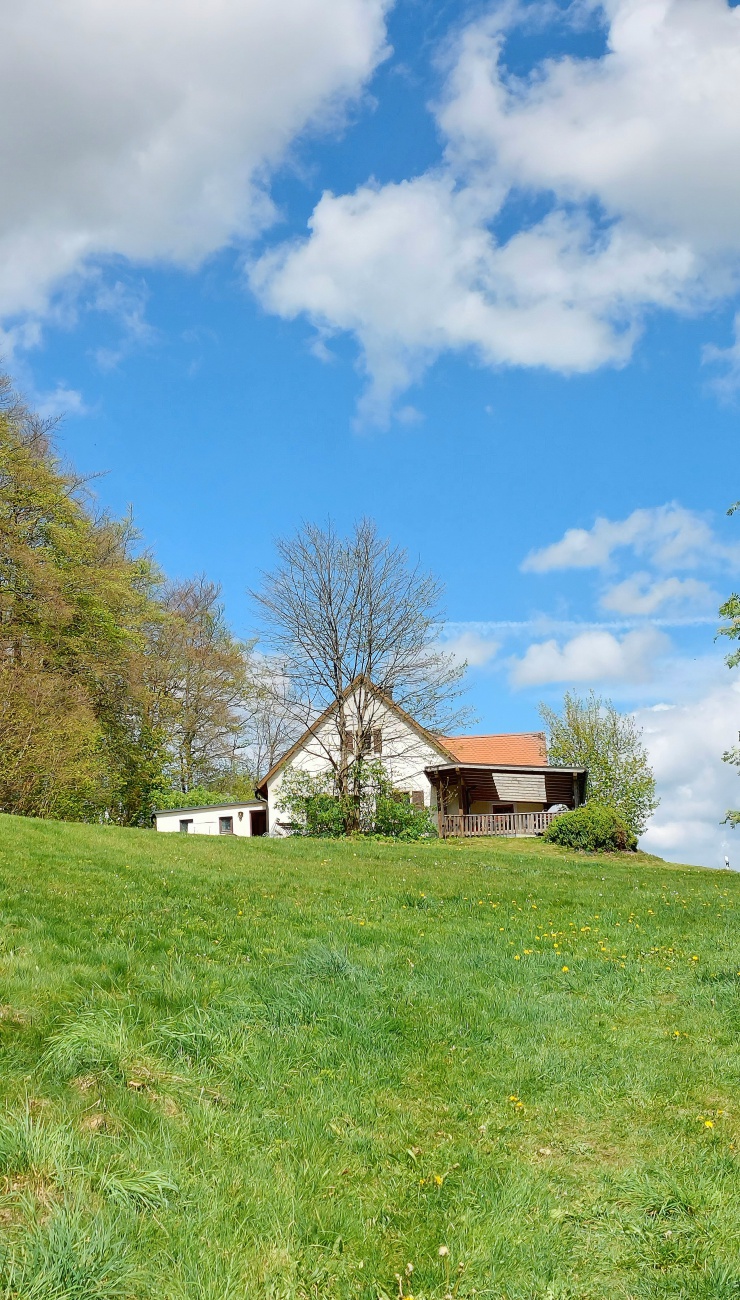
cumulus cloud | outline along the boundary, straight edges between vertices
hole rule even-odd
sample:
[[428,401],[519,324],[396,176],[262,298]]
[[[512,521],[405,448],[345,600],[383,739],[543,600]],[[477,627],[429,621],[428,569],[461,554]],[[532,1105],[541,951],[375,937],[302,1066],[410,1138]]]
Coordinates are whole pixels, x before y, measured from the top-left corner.
[[722,762],[722,754],[737,741],[738,717],[740,713],[740,684],[735,682],[715,686],[690,702],[639,709],[636,714],[656,777],[661,803],[640,843],[645,850],[672,860],[721,867],[726,853],[735,869],[740,869],[740,832],[721,824],[727,809],[740,806],[740,785],[737,769]]
[[671,577],[653,581],[648,573],[640,572],[609,588],[601,595],[602,608],[627,616],[651,616],[663,611],[681,609],[696,612],[716,611],[721,601],[720,595],[705,582],[693,578],[683,579]]
[[329,124],[349,97],[356,95],[384,52],[384,13],[389,0],[222,0],[217,4],[183,0],[175,8],[166,0],[28,0],[4,6],[0,64],[0,159],[3,181],[0,193],[0,318],[45,310],[50,292],[66,277],[82,271],[91,259],[115,255],[143,262],[162,260],[190,267],[230,241],[255,232],[272,213],[264,185],[268,170],[282,159],[294,138],[311,124]]
[[442,351],[472,349],[486,365],[544,366],[569,374],[628,359],[635,334],[628,306],[633,284],[664,305],[674,305],[685,271],[683,255],[645,247],[619,231],[604,237],[595,247],[583,219],[558,213],[500,245],[485,225],[481,202],[468,190],[457,190],[449,176],[441,174],[383,187],[365,186],[349,196],[323,195],[310,220],[311,238],[279,247],[259,259],[251,271],[251,285],[269,309],[289,319],[306,313],[324,339],[337,330],[353,332],[362,345],[364,365],[373,383],[363,408],[370,417],[382,419],[395,397]]
[[641,682],[650,679],[657,659],[670,649],[669,639],[654,627],[631,631],[620,637],[606,630],[589,630],[575,636],[561,645],[555,638],[530,645],[521,659],[513,659],[511,666],[511,681],[518,687],[562,682],[570,684],[588,683]]
[[[252,283],[269,307],[287,318],[305,313],[323,336],[347,330],[357,337],[371,382],[366,411],[381,418],[399,393],[442,351],[469,349],[488,365],[544,366],[568,374],[628,360],[646,310],[700,308],[735,289],[740,268],[740,76],[740,11],[719,0],[606,0],[591,6],[607,23],[607,49],[600,58],[549,58],[529,77],[515,77],[505,67],[506,26],[527,11],[515,5],[498,6],[492,16],[468,25],[459,41],[436,117],[447,147],[437,170],[399,184],[362,186],[352,195],[325,194],[312,215],[308,239],[273,251],[256,265]],[[497,238],[496,223],[508,196],[523,193],[546,202],[547,214],[507,239]]]
[[636,510],[625,519],[614,521],[599,517],[591,529],[570,528],[559,541],[530,554],[521,565],[524,571],[543,573],[555,570],[604,568],[609,565],[617,551],[628,549],[637,556],[647,558],[651,564],[661,569],[689,569],[717,562],[733,566],[740,564],[740,547],[721,543],[714,534],[708,522],[702,516],[675,503],[670,503],[663,506]]
[[531,189],[548,190],[576,202],[598,199],[606,212],[655,240],[674,239],[702,255],[740,249],[740,178],[735,162],[740,145],[740,13],[722,0],[604,0],[600,6],[607,24],[607,49],[601,58],[560,58],[543,62],[536,76],[521,80],[508,74],[503,62],[504,38],[501,15],[471,25],[464,34],[440,119],[456,153],[477,164],[487,158],[505,177]]

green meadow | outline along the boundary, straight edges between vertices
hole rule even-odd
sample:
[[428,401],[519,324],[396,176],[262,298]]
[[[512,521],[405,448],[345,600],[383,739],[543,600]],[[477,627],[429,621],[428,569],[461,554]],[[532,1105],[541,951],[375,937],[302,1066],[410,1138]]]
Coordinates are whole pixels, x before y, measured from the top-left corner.
[[729,873],[675,867],[642,855],[580,856],[527,840],[411,844],[209,839],[2,817],[0,821],[0,1089],[0,1297],[34,1300],[197,1300],[384,1300],[482,1296],[505,1300],[728,1300],[740,1293],[740,879]]

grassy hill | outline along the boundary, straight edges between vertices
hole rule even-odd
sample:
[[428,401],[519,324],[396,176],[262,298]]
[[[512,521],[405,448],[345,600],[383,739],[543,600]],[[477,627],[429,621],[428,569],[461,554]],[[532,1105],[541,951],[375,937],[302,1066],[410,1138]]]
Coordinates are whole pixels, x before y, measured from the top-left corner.
[[682,1297],[721,1300],[740,1296],[740,999],[740,879],[728,874],[669,866],[653,858],[579,858],[531,841],[439,843],[419,846],[205,839],[27,821],[0,817],[0,1090],[0,1296],[47,1300],[111,1300],[115,1297],[215,1300],[271,1300],[398,1297],[438,1300],[447,1295],[542,1300]]

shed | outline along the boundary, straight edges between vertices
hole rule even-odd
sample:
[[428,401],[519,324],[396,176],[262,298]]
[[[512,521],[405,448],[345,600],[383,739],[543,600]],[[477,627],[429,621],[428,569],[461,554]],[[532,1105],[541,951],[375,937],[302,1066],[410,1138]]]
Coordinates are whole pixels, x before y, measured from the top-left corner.
[[211,805],[158,810],[153,813],[153,820],[156,830],[162,832],[176,832],[188,834],[258,836],[268,834],[267,804],[264,800],[256,799],[243,802],[220,805]]

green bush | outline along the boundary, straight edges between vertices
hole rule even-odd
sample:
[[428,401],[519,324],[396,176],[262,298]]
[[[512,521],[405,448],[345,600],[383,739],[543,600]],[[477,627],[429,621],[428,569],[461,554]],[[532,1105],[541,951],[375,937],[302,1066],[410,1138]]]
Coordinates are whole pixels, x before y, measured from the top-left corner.
[[436,836],[436,828],[427,809],[413,806],[407,797],[395,790],[381,763],[358,761],[352,768],[350,793],[340,798],[335,777],[331,771],[313,774],[297,769],[287,769],[279,795],[279,809],[289,817],[288,825],[294,833],[315,837],[341,837],[347,834],[377,835],[410,841]]
[[375,807],[374,826],[374,834],[393,837],[404,840],[417,840],[436,836],[436,829],[426,808],[416,807],[406,800],[402,800],[385,794],[377,798]]
[[304,803],[305,817],[304,834],[319,837],[324,836],[339,837],[345,834],[345,814],[340,800],[335,795],[325,792],[319,792],[306,798]]
[[588,803],[579,808],[560,815],[552,822],[543,835],[543,839],[567,848],[590,851],[603,850],[636,850],[638,840],[613,808],[593,803]]

